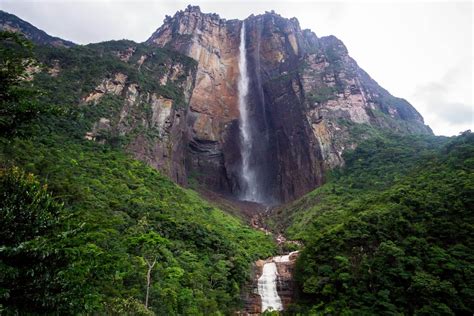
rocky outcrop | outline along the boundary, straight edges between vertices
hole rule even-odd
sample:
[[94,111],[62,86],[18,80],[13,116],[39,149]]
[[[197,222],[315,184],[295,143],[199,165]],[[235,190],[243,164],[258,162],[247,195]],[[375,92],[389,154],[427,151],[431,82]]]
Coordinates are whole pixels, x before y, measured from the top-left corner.
[[[349,55],[343,43],[333,36],[319,38],[309,30],[301,30],[297,19],[285,19],[272,11],[261,15],[248,17],[245,21],[246,28],[248,72],[251,79],[249,95],[249,114],[254,136],[257,140],[251,163],[255,165],[259,177],[265,184],[267,200],[277,202],[285,202],[302,195],[322,183],[324,171],[343,164],[342,153],[349,148],[354,148],[364,135],[354,135],[353,129],[388,129],[401,133],[432,133],[416,110],[405,100],[393,97],[366,74]],[[167,17],[163,25],[146,41],[150,45],[172,49],[198,60],[198,71],[187,118],[189,135],[188,168],[208,188],[238,195],[239,191],[240,151],[237,93],[239,33],[243,22],[236,20],[227,21],[214,14],[203,14],[198,7],[189,6],[186,10],[180,11],[173,17]]]
[[298,258],[299,252],[293,252],[285,256],[274,257],[273,259],[276,263],[278,276],[277,277],[277,291],[282,301],[285,310],[293,300],[294,301],[296,293],[296,284],[293,277],[294,270],[297,258]]
[[305,64],[300,81],[305,96],[306,118],[321,149],[322,158],[327,169],[343,164],[342,153],[349,148],[354,148],[360,139],[351,134],[351,128],[357,126],[371,127],[381,129],[386,129],[401,133],[432,133],[429,127],[425,125],[421,116],[406,100],[394,97],[376,83],[366,72],[359,68],[356,62],[349,56],[346,48],[342,42],[333,36],[319,38],[307,30],[302,33],[308,42],[318,41],[319,50],[307,53],[303,60]]
[[231,192],[235,191],[237,184],[236,166],[239,159],[237,122],[239,115],[237,104],[238,56],[240,21],[226,21],[213,14],[202,14],[198,7],[189,7],[184,11],[178,12],[173,18],[167,17],[163,26],[157,30],[146,43],[175,50],[188,56],[198,61],[198,65],[195,85],[190,102],[187,118],[190,138],[188,156],[188,167],[207,187],[217,191]]
[[124,88],[126,83],[127,77],[125,74],[120,73],[116,73],[113,78],[109,78],[103,79],[101,83],[95,88],[95,90],[82,99],[87,103],[91,102],[96,103],[105,95],[107,94],[120,95]]
[[[93,91],[83,97],[81,106],[100,106],[104,104],[109,109],[107,117],[102,117],[93,125],[92,130],[86,133],[85,138],[89,140],[112,143],[119,142],[138,159],[161,171],[174,181],[182,185],[187,185],[188,176],[186,168],[187,146],[188,142],[187,133],[187,108],[194,85],[195,69],[192,64],[163,57],[163,52],[153,52],[141,55],[144,51],[135,47],[129,47],[120,51],[114,51],[113,54],[122,61],[129,63],[143,71],[152,69],[153,80],[159,84],[154,88],[146,88],[133,78],[124,73],[118,72],[102,80]],[[175,91],[175,96],[171,98],[169,90]],[[158,71],[154,70],[158,66]]]

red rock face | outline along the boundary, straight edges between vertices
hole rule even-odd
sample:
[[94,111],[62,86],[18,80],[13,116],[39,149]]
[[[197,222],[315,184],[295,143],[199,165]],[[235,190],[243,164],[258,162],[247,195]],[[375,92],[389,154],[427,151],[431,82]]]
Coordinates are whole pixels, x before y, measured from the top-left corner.
[[228,192],[235,191],[236,179],[236,170],[232,170],[239,159],[239,145],[238,130],[236,125],[239,115],[237,99],[238,95],[237,84],[239,72],[238,66],[240,21],[227,21],[220,19],[217,15],[207,14],[202,14],[197,7],[190,7],[186,10],[178,12],[173,18],[168,18],[163,26],[157,30],[147,42],[153,45],[170,48],[191,57],[199,62],[194,89],[190,101],[187,115],[188,131],[190,141],[187,159],[190,174],[196,174],[201,183],[214,190]]
[[[351,127],[363,124],[380,129],[389,129],[401,133],[432,133],[416,110],[405,100],[393,97],[366,74],[349,55],[343,43],[333,36],[319,38],[309,30],[301,30],[297,19],[286,19],[274,13],[268,13],[258,16],[250,16],[245,20],[248,71],[250,79],[248,106],[255,143],[251,159],[269,202],[286,202],[301,196],[321,184],[325,170],[343,164],[342,154],[346,149],[355,147],[358,140],[351,136]],[[199,63],[194,87],[186,116],[187,149],[185,155],[187,176],[195,176],[199,182],[213,190],[235,195],[239,194],[240,150],[238,98],[237,84],[239,73],[238,64],[241,21],[220,19],[216,14],[202,14],[197,6],[188,8],[165,20],[164,24],[148,39],[147,44],[172,49],[191,57]]]

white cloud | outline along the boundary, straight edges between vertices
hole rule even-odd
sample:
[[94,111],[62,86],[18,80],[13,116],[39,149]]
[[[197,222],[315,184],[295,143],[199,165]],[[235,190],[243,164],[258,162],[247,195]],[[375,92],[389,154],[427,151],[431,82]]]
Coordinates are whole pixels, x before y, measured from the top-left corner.
[[472,66],[472,60],[467,59],[461,61],[457,66],[450,69],[440,78],[436,81],[433,81],[416,86],[412,95],[412,100],[418,104],[427,121],[438,127],[438,133],[445,135],[455,135],[462,131],[474,128],[474,105],[472,101],[472,74],[465,70]]

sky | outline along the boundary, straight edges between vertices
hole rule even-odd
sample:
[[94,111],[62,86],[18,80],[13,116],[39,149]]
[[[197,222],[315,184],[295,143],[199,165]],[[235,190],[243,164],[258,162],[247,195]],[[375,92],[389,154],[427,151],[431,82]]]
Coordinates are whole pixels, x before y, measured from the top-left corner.
[[16,15],[52,35],[83,44],[115,39],[128,39],[140,42],[144,41],[162,24],[165,17],[185,8],[189,4],[200,6],[203,13],[216,13],[227,19],[243,19],[252,14],[259,14],[272,10],[287,18],[296,17],[299,21],[302,29],[311,29],[318,36],[334,35],[344,42],[350,54],[368,74],[393,95],[407,99],[422,115],[436,135],[452,136],[468,129],[474,130],[473,73],[473,19],[474,7],[472,1],[366,1],[340,1],[324,2],[320,1],[258,0],[233,1],[229,0],[209,1],[150,0],[146,1],[118,0],[0,0],[0,9]]

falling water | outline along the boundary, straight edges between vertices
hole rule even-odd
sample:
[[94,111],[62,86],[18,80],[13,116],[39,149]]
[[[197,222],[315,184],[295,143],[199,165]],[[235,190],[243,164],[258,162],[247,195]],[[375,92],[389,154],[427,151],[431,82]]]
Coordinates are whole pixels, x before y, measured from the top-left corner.
[[284,255],[278,256],[273,257],[266,262],[263,266],[262,274],[258,280],[258,294],[260,295],[261,299],[262,306],[261,311],[262,313],[267,310],[272,310],[279,311],[283,310],[283,306],[282,301],[277,291],[278,275],[277,264],[286,264],[290,263],[290,258],[298,253],[300,251],[293,251],[288,254]]
[[240,75],[238,85],[238,96],[240,116],[240,128],[241,150],[242,161],[241,168],[241,198],[244,200],[256,202],[260,202],[260,198],[257,183],[256,174],[250,164],[253,144],[252,130],[249,121],[249,115],[247,105],[247,99],[249,84],[249,80],[247,70],[246,50],[245,29],[245,23],[243,21],[240,34],[239,57],[239,65]]
[[277,289],[277,268],[275,262],[269,262],[264,264],[262,274],[258,280],[258,292],[261,297],[262,306],[261,311],[263,312],[269,309],[278,311],[283,310],[283,307],[281,299],[278,294]]

